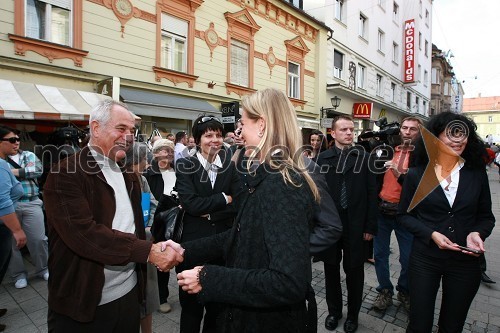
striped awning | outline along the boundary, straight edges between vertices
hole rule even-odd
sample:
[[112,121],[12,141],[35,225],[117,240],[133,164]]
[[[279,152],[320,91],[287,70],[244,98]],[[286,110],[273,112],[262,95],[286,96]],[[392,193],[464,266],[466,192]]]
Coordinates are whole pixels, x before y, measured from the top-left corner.
[[111,97],[91,92],[80,91],[36,84],[18,82],[0,79],[0,118],[8,119],[41,120],[88,120],[92,109],[99,101],[112,98]]

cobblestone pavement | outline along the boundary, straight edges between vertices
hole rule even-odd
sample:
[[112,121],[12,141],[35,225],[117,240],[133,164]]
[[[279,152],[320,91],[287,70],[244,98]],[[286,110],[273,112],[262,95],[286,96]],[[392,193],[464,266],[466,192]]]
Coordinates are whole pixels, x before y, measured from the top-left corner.
[[[8,325],[5,332],[47,332],[46,316],[47,312],[47,298],[48,294],[46,282],[30,273],[28,287],[23,289],[15,289],[11,280],[6,276],[0,288],[0,308],[8,308],[8,313],[0,319],[0,323]],[[499,283],[490,285],[482,284],[473,302],[466,321],[464,332],[482,333],[500,332],[500,230],[496,227],[486,243],[488,270],[489,276]],[[405,310],[398,300],[394,296],[394,305],[383,312],[377,312],[372,309],[372,304],[377,294],[376,290],[377,282],[374,267],[367,263],[365,267],[365,283],[362,307],[359,319],[359,333],[367,333],[371,332],[384,333],[392,332],[397,333],[405,331],[408,318]],[[153,327],[155,333],[179,332],[180,306],[178,300],[178,292],[174,278],[175,274],[171,274],[170,287],[170,300],[173,310],[169,314],[154,313],[153,318]],[[313,286],[315,290],[318,304],[318,333],[331,332],[324,329],[324,320],[328,314],[325,297],[323,263],[313,263]],[[500,187],[498,171],[495,167],[489,173],[493,205],[493,211],[496,217],[500,220]],[[391,243],[392,254],[390,260],[391,276],[395,284],[399,273],[398,249],[396,240],[394,236]],[[347,313],[344,308],[344,318],[340,322],[337,332],[343,332],[343,322]],[[436,304],[436,321],[440,302],[439,294]],[[27,266],[33,271],[28,255],[25,260]],[[345,281],[342,288],[345,292]]]

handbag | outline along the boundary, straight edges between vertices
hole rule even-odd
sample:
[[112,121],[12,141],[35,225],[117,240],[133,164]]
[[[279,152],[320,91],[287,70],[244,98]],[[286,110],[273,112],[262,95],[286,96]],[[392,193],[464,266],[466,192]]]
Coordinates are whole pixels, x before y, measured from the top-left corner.
[[[170,239],[178,243],[180,242],[182,236],[183,226],[183,220],[185,211],[178,203],[177,205],[166,210],[156,213],[154,219],[153,224],[151,228],[151,233],[155,243],[158,242],[165,241]],[[172,199],[178,201],[177,197],[174,195],[172,195]]]
[[379,202],[379,209],[381,213],[387,215],[391,216],[395,216],[397,215],[399,203],[393,203],[382,200],[380,201]]

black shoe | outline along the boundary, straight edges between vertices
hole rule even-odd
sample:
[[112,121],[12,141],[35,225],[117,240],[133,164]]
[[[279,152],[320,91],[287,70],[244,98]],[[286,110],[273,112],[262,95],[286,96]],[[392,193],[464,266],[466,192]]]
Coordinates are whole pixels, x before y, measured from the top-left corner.
[[6,314],[7,310],[8,309],[3,308],[1,309],[0,310],[0,317],[4,316]]
[[6,329],[6,325],[2,324],[0,324],[0,332],[2,332]]
[[344,331],[347,333],[355,333],[358,328],[358,324],[356,320],[351,319],[347,318],[344,324]]
[[485,283],[493,284],[497,283],[491,279],[485,272],[482,272],[481,275],[481,281]]
[[334,330],[337,328],[339,320],[342,318],[342,315],[338,316],[332,315],[328,315],[325,320],[325,328],[328,330]]

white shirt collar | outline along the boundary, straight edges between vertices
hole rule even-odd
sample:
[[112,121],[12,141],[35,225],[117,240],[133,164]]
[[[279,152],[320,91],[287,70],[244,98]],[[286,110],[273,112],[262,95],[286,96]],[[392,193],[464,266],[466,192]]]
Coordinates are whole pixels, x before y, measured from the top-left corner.
[[197,157],[202,165],[206,170],[210,170],[211,166],[213,165],[218,168],[222,168],[222,162],[219,155],[217,154],[213,163],[208,162],[208,160],[204,158],[202,154],[198,151],[196,154]]

